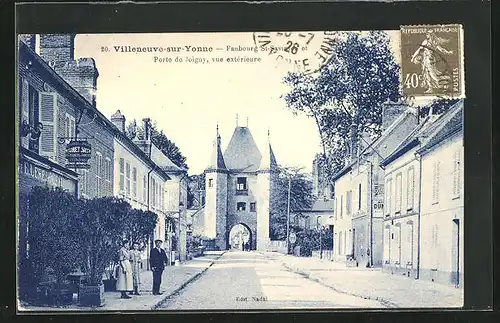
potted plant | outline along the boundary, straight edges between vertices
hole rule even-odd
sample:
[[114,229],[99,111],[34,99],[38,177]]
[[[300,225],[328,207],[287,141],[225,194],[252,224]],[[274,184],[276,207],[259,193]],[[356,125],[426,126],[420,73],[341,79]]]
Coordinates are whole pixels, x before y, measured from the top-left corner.
[[104,290],[103,277],[109,264],[113,263],[120,247],[120,241],[123,237],[128,223],[128,219],[131,207],[128,203],[121,199],[113,197],[105,197],[88,200],[80,200],[79,207],[78,218],[79,222],[81,245],[81,259],[82,265],[86,274],[86,278],[79,291],[79,302],[81,306],[104,306]]
[[116,291],[116,281],[117,283],[116,277],[117,261],[113,261],[108,267],[105,274],[106,275],[105,279],[103,279],[104,290],[105,292],[109,292]]

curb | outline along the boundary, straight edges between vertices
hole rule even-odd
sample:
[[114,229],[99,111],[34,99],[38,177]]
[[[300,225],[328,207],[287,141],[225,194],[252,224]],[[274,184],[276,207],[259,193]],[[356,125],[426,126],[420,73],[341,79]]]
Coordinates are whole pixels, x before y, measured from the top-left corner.
[[197,279],[209,269],[215,262],[217,260],[224,255],[227,251],[224,251],[224,252],[215,258],[210,264],[210,265],[205,268],[201,271],[190,278],[182,284],[172,292],[164,297],[164,298],[151,307],[151,310],[156,310],[164,304],[171,298],[177,294],[184,289],[187,285],[191,283]]
[[311,275],[307,273],[297,269],[293,269],[282,262],[282,266],[289,271],[300,275],[305,278],[320,284],[333,290],[339,293],[348,295],[365,299],[377,301],[387,308],[397,308],[398,306],[397,304],[383,298],[378,297],[374,297],[352,293],[347,292],[336,288],[330,285],[325,283],[320,279],[311,277]]

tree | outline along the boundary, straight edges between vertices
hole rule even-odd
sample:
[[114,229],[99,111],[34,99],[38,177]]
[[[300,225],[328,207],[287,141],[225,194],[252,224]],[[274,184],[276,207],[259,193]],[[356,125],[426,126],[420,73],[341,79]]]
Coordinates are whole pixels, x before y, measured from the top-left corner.
[[[172,162],[178,166],[183,168],[188,169],[186,162],[186,157],[182,154],[180,150],[173,141],[169,140],[167,136],[163,131],[164,130],[159,130],[155,121],[150,123],[151,129],[151,137],[152,143],[156,145]],[[131,139],[135,138],[142,139],[144,138],[144,126],[142,125],[138,126],[135,119],[127,125],[126,134]]]
[[54,275],[58,286],[62,285],[67,275],[77,267],[79,258],[80,242],[76,233],[77,227],[75,220],[77,200],[73,195],[59,188],[51,189],[44,187],[33,187],[29,197],[28,234],[27,238],[29,247],[28,260],[31,265],[33,277],[20,277],[20,281],[26,279],[33,279],[34,285],[39,284],[49,269]]
[[191,207],[198,205],[196,206],[202,207],[203,203],[199,194],[200,190],[203,191],[205,190],[205,173],[201,173],[203,174],[193,175],[189,176],[188,195],[187,197],[188,201],[188,208],[193,208]]
[[291,91],[283,97],[289,109],[294,113],[303,113],[315,119],[323,148],[323,164],[327,166],[326,173],[333,174],[344,166],[344,156],[348,153],[354,154],[357,148],[356,144],[362,134],[378,135],[381,131],[382,104],[388,100],[397,102],[400,98],[399,85],[399,66],[395,61],[390,45],[389,36],[384,32],[376,31],[366,33],[354,32],[341,32],[332,49],[332,58],[320,71],[318,75],[304,75],[290,72],[284,79],[284,83],[291,87]]
[[158,221],[158,217],[156,213],[149,211],[145,211],[137,209],[131,209],[128,215],[127,220],[127,226],[126,230],[128,238],[131,242],[136,242],[140,245],[144,246],[148,243],[148,238],[151,236],[155,229]]
[[291,178],[290,193],[290,213],[310,208],[314,201],[312,181],[307,174],[300,173],[299,169],[291,167],[287,168],[281,166],[277,168],[275,176],[276,182],[275,189],[271,201],[270,228],[270,236],[272,240],[281,240],[286,239],[286,229],[288,205],[289,177]]
[[125,200],[114,197],[104,197],[87,200],[80,200],[78,204],[78,210],[76,217],[78,224],[80,245],[81,265],[90,285],[97,285],[101,284],[102,277],[107,267],[116,260],[116,256],[121,246],[122,239],[126,237],[127,231],[130,225],[131,206]]

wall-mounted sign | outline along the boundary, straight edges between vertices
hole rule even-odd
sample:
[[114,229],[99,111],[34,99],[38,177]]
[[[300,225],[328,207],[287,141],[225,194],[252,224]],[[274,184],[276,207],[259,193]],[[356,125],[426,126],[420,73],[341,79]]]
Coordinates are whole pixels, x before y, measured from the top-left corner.
[[373,194],[373,200],[374,216],[383,216],[384,200],[384,185],[381,183],[374,183]]
[[66,147],[66,156],[67,162],[66,167],[72,169],[90,169],[88,162],[91,157],[91,145],[85,140],[72,140]]

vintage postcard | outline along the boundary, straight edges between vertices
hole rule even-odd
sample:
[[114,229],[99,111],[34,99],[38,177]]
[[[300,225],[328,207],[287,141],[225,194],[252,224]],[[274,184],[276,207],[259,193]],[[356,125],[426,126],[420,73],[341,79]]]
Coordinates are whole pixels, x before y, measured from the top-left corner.
[[463,138],[464,82],[462,25],[403,26],[396,30],[337,31],[92,34],[18,34],[17,120],[18,124],[18,308],[20,312],[42,311],[160,311],[183,310],[459,308],[463,307],[464,247],[464,149]]

